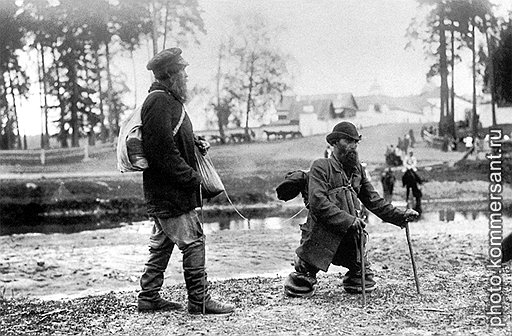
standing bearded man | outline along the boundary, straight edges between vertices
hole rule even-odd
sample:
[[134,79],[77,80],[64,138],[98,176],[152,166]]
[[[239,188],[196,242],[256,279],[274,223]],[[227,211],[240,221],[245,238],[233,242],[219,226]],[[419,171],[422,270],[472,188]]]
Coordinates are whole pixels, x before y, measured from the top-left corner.
[[[296,249],[295,270],[286,279],[284,287],[285,294],[292,297],[308,297],[314,294],[317,274],[319,270],[326,272],[331,264],[349,268],[343,280],[343,288],[350,293],[362,293],[362,284],[360,235],[365,233],[365,221],[360,218],[361,208],[360,200],[367,209],[383,220],[402,227],[410,220],[418,216],[416,211],[409,209],[405,211],[396,208],[384,199],[375,191],[358,158],[357,147],[361,138],[355,126],[349,122],[340,122],[326,138],[327,142],[333,147],[333,154],[328,158],[317,159],[313,162],[309,172],[308,193],[309,212],[307,222],[303,225],[300,246]],[[365,258],[365,287],[368,292],[375,288],[374,274]]]
[[162,51],[153,57],[147,65],[147,69],[153,72],[156,80],[150,87],[150,92],[141,109],[143,151],[149,166],[143,173],[143,189],[149,216],[153,218],[154,222],[149,247],[150,255],[140,281],[141,289],[138,296],[138,310],[143,311],[169,310],[180,309],[181,305],[163,299],[159,293],[164,281],[164,273],[175,244],[183,254],[183,268],[188,297],[188,312],[193,313],[220,314],[233,312],[234,306],[212,300],[208,292],[208,286],[205,269],[205,236],[195,209],[201,205],[200,192],[201,179],[197,171],[197,164],[194,152],[197,145],[204,155],[209,146],[207,142],[194,136],[192,124],[183,106],[187,98],[187,74],[185,69],[188,64],[181,56],[182,51],[178,48],[171,48]]

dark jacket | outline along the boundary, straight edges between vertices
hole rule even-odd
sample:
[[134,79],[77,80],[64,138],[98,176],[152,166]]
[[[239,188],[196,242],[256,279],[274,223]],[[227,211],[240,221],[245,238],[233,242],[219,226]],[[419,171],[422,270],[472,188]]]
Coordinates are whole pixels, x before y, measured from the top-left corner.
[[401,225],[405,222],[404,211],[396,208],[386,201],[375,191],[362,166],[358,165],[349,179],[343,170],[341,163],[333,156],[329,158],[315,160],[312,164],[309,174],[309,212],[307,221],[303,228],[306,233],[301,240],[301,244],[296,252],[300,258],[326,272],[331,263],[346,231],[356,221],[357,211],[361,209],[358,199],[364,204],[367,209],[383,220],[394,224]]
[[[200,205],[199,193],[200,177],[197,171],[197,165],[194,153],[195,145],[192,124],[187,114],[177,134],[173,137],[172,132],[179,121],[183,106],[179,99],[168,92],[162,92],[153,94],[146,99],[141,109],[143,149],[149,166],[143,173],[143,184],[144,194],[149,215],[163,218],[176,217],[188,212]],[[161,83],[153,83],[149,91],[166,89]]]

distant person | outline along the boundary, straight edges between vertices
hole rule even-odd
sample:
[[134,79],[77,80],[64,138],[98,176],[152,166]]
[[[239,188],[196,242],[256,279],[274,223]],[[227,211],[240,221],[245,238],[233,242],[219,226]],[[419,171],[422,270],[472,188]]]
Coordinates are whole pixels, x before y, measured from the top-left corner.
[[386,154],[386,156],[393,152],[394,152],[394,148],[393,145],[388,145],[386,148],[385,156]]
[[187,99],[187,73],[185,69],[188,64],[181,55],[182,51],[178,48],[171,48],[162,51],[153,57],[147,65],[147,69],[153,72],[156,79],[148,91],[161,90],[147,98],[142,107],[142,120],[143,150],[149,166],[143,173],[143,189],[149,216],[154,219],[149,248],[150,255],[140,280],[141,290],[138,295],[138,311],[176,310],[181,308],[180,304],[163,299],[159,293],[164,281],[164,274],[175,245],[179,248],[182,254],[184,276],[188,297],[188,312],[194,314],[200,313],[213,314],[229,313],[234,311],[234,306],[215,301],[210,297],[205,268],[205,239],[202,226],[195,210],[202,202],[199,191],[201,179],[197,171],[197,164],[194,153],[196,145],[204,155],[210,145],[205,141],[195,138],[191,122],[184,110],[184,104]]
[[414,147],[416,143],[416,142],[413,130],[411,129],[409,130],[410,146],[411,148],[415,148]]
[[[296,297],[308,297],[314,294],[317,281],[316,275],[321,270],[326,272],[331,264],[343,266],[349,269],[342,282],[344,290],[351,293],[362,293],[362,275],[360,254],[362,248],[359,243],[362,235],[366,235],[364,221],[361,217],[361,202],[372,212],[385,221],[403,227],[406,222],[419,215],[416,211],[409,209],[405,211],[396,208],[384,199],[375,191],[358,158],[357,145],[361,138],[355,126],[349,122],[339,122],[325,139],[333,148],[333,154],[328,158],[317,159],[311,165],[308,182],[308,197],[309,211],[307,221],[302,227],[300,246],[296,249],[295,270],[285,280],[284,291],[287,296]],[[365,261],[365,282],[367,291],[374,290],[376,284],[369,263]]]
[[402,146],[403,153],[407,153],[409,148],[410,143],[410,139],[409,134],[405,134],[404,136],[403,143],[403,148]]
[[[402,151],[401,147],[399,147],[398,145],[396,148],[395,146],[395,155],[400,158],[400,161],[402,156]],[[399,141],[400,145],[401,146],[401,140]]]
[[398,137],[397,145],[396,148],[400,150],[400,154],[398,155],[401,155],[401,153],[403,150],[403,141],[401,137]]
[[474,153],[474,146],[473,137],[468,135],[469,136],[464,137],[463,139],[464,145],[465,143],[466,152],[470,155]]
[[383,188],[384,199],[389,202],[391,203],[392,202],[394,187],[396,179],[396,178],[391,167],[388,167],[381,177],[381,181]]
[[330,157],[332,153],[332,149],[330,145],[327,145],[327,146],[324,152],[324,158],[326,158]]
[[421,130],[421,136],[422,140],[424,140],[425,134],[426,130],[427,132],[427,127],[424,125],[422,125]]
[[417,172],[417,159],[414,155],[413,151],[410,151],[408,156],[405,158],[404,162],[404,166],[405,170],[407,170],[411,169],[415,172]]
[[406,189],[406,201],[408,202],[411,190],[415,201],[413,208],[416,211],[421,214],[422,212],[422,208],[421,203],[422,193],[419,187],[420,184],[422,184],[422,180],[417,173],[417,159],[414,155],[413,151],[409,151],[409,155],[404,161],[404,167],[403,169],[404,173],[402,177],[402,181],[403,185]]
[[474,146],[474,151],[476,158],[476,160],[478,160],[480,159],[479,154],[483,152],[484,150],[484,148],[482,138],[481,140],[479,136],[475,137]]

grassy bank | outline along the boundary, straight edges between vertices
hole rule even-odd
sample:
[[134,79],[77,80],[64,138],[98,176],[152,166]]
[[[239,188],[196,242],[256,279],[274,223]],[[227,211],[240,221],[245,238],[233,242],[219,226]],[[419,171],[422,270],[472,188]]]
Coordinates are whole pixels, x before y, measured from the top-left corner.
[[[78,213],[119,215],[119,219],[139,219],[145,217],[141,173],[116,174],[115,153],[106,153],[103,157],[86,162],[72,164],[24,167],[18,166],[0,166],[0,175],[9,176],[0,185],[1,220],[6,223],[21,217],[26,222],[41,221],[41,214],[51,214],[76,211]],[[224,183],[230,199],[237,205],[282,204],[276,197],[275,188],[283,179],[287,172],[298,169],[307,170],[314,159],[322,157],[326,143],[323,135],[283,141],[266,141],[247,144],[236,144],[211,147],[210,156]],[[454,165],[464,154],[459,152],[443,152],[427,147],[418,136],[418,142],[414,149],[420,165],[420,175],[427,180],[423,188],[424,199],[487,199],[487,160],[471,160],[459,165]],[[366,162],[376,188],[381,191],[380,175],[384,165],[384,154],[387,145],[395,143],[397,137],[402,135],[412,127],[418,135],[420,125],[399,124],[370,127],[362,130],[363,140],[359,147],[361,161]],[[396,174],[395,199],[404,199],[405,192],[400,183],[401,172],[398,168]],[[207,207],[230,204],[225,194],[206,202]],[[85,176],[76,177],[81,171]],[[94,176],[86,175],[92,173],[98,174]],[[40,176],[33,177],[34,172]]]

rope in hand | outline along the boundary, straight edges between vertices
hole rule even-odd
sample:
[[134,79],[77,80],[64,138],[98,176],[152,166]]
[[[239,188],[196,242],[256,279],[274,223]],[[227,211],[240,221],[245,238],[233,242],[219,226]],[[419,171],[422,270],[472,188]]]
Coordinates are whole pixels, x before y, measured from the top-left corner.
[[[243,215],[237,208],[229,196],[225,187],[223,183],[222,182],[224,189],[224,193],[228,201],[237,214],[243,219],[249,221],[250,221],[250,219]],[[307,207],[304,207],[291,217],[283,221],[283,223],[285,223],[293,219],[299,215]],[[215,168],[211,159],[209,156],[209,154],[207,151],[206,155],[209,159],[213,167]],[[202,200],[202,195],[201,198]]]

